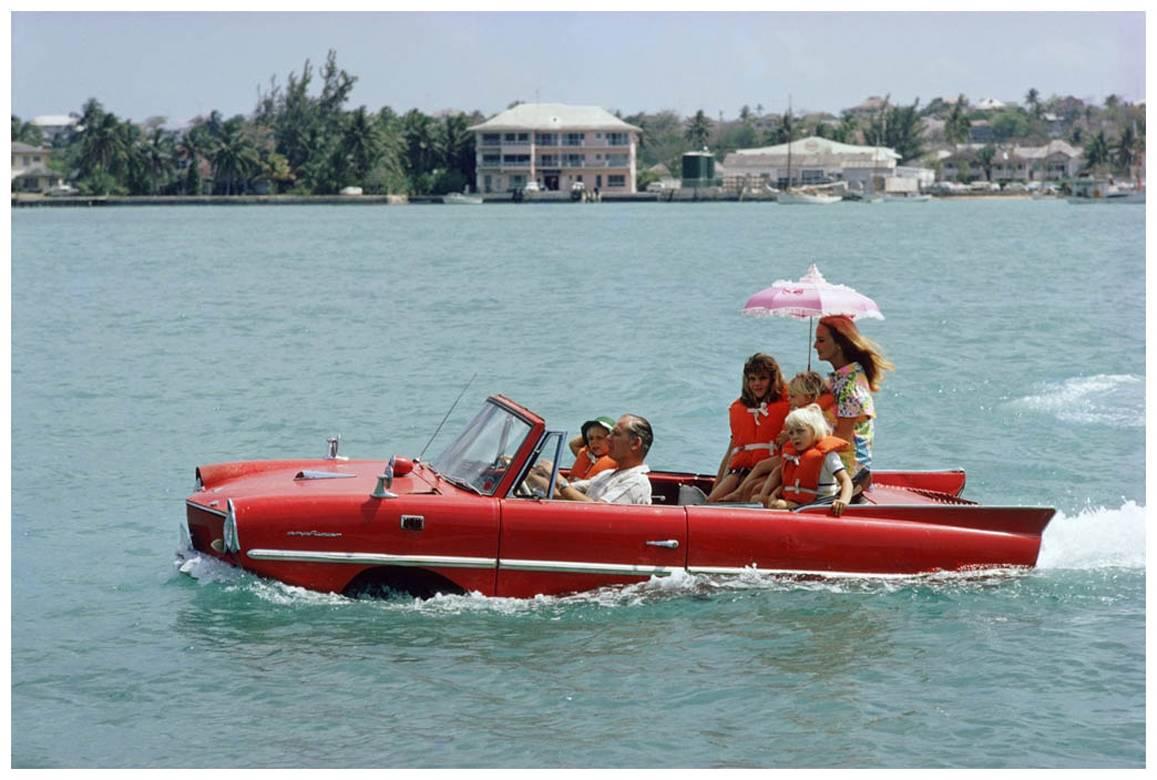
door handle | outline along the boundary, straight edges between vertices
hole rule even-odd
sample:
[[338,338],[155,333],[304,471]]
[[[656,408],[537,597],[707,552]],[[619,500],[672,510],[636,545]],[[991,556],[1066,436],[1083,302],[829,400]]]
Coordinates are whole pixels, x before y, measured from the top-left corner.
[[648,546],[659,547],[671,549],[676,549],[680,546],[678,540],[672,539],[666,540],[649,540],[644,543]]

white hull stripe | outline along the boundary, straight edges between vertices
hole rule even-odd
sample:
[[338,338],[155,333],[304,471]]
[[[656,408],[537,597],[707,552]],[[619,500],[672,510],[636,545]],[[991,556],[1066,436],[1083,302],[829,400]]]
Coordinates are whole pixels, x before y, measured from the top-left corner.
[[497,568],[497,560],[493,558],[483,558],[452,556],[416,556],[383,554],[261,549],[252,549],[245,552],[249,558],[256,560],[306,562],[315,563],[335,563],[361,565],[385,565],[415,567],[456,568],[473,568],[492,569]]

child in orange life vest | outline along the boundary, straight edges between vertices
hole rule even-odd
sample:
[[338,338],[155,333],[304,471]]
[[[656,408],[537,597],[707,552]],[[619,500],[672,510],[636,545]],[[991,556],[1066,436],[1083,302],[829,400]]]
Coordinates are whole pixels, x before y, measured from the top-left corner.
[[775,440],[782,430],[783,421],[789,409],[786,397],[786,386],[778,364],[769,354],[757,353],[749,358],[744,365],[741,396],[729,406],[730,441],[719,467],[716,480],[707,501],[720,501],[732,493],[759,462],[771,456]]
[[[779,450],[789,440],[785,429],[781,431],[775,442],[776,446],[772,452],[772,456],[758,463],[735,491],[722,500],[727,501],[751,501],[765,504],[770,493],[776,484],[771,477],[780,464]],[[834,425],[834,413],[835,399],[827,389],[823,377],[815,371],[799,372],[787,385],[787,394],[790,410],[798,409],[817,402],[824,410],[825,418],[829,417],[829,424]]]
[[786,418],[784,427],[790,439],[782,451],[781,482],[772,492],[767,504],[770,509],[790,509],[835,495],[832,505],[832,515],[840,516],[851,500],[853,489],[852,481],[838,453],[851,445],[845,441],[830,435],[831,429],[819,405],[813,404],[791,412]]
[[[575,453],[576,459],[569,473],[570,480],[589,479],[603,471],[617,469],[617,464],[609,455],[609,435],[615,424],[615,420],[605,416],[601,416],[593,420],[586,421],[581,427],[581,445]],[[574,451],[576,442],[570,443]]]

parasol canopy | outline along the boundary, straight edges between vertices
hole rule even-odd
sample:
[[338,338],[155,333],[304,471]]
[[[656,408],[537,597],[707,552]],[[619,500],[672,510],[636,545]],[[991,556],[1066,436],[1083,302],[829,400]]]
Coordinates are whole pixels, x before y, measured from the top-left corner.
[[853,319],[866,318],[884,319],[876,303],[848,286],[828,283],[813,263],[799,281],[777,281],[771,286],[752,295],[743,307],[743,314],[751,316],[780,316],[804,319],[834,315],[845,315]]
[[815,264],[811,264],[808,271],[796,282],[781,280],[751,296],[741,312],[745,315],[759,317],[778,316],[809,320],[809,339],[808,370],[811,366],[811,354],[810,349],[812,322],[816,317],[843,315],[854,320],[864,318],[885,319],[876,303],[868,297],[847,286],[827,282]]

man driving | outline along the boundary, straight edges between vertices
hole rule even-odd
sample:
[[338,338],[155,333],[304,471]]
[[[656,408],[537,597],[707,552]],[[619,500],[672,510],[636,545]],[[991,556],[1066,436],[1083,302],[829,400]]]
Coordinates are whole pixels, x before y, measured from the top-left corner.
[[[651,504],[652,487],[646,475],[650,470],[644,461],[654,439],[650,423],[644,417],[625,413],[615,424],[609,436],[610,456],[616,461],[618,468],[602,472],[590,479],[568,482],[560,475],[556,484],[555,497],[563,500],[631,504]],[[545,490],[551,473],[540,463],[532,469],[527,481]]]

